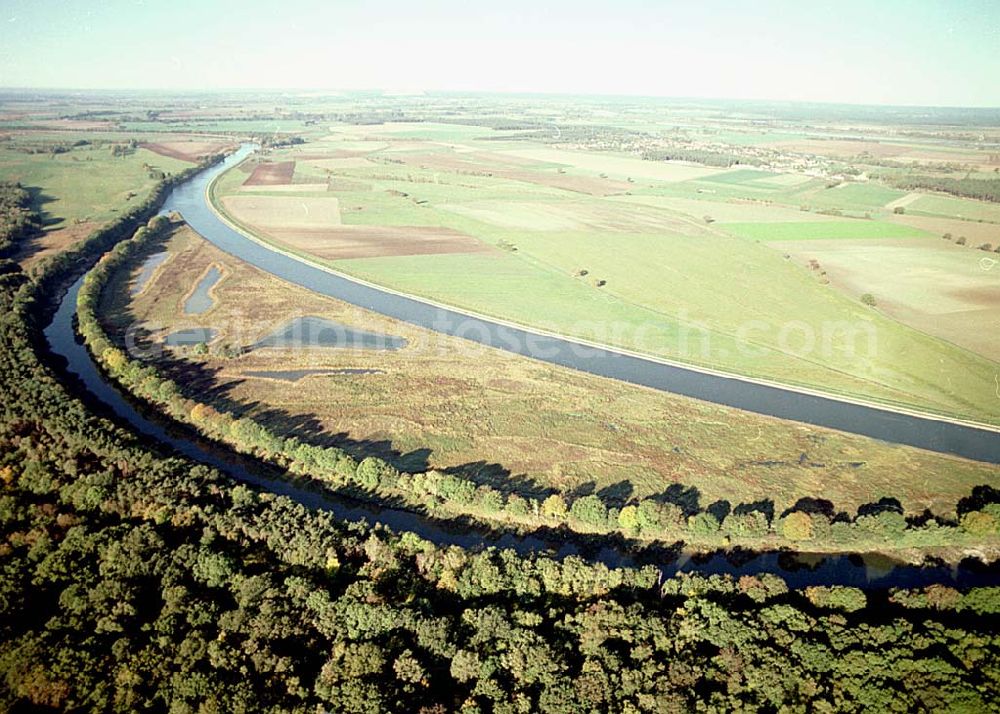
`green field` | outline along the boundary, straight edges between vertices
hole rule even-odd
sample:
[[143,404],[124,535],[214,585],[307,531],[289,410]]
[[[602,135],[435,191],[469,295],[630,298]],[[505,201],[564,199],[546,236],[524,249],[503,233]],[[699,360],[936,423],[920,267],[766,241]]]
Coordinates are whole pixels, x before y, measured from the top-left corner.
[[919,198],[907,207],[908,212],[959,218],[964,220],[1000,223],[1000,205],[939,195],[926,195]]
[[797,223],[791,222],[769,223],[728,223],[722,224],[723,229],[739,237],[762,241],[777,241],[831,239],[859,239],[929,237],[931,234],[916,228],[903,225],[874,221],[855,220],[836,222],[807,222]]
[[191,164],[141,149],[125,156],[114,157],[108,145],[78,147],[64,154],[28,154],[0,144],[0,179],[16,181],[29,188],[41,188],[36,200],[49,229],[64,227],[78,221],[101,222],[112,218],[133,192],[141,201],[156,182],[144,164],[170,173],[189,168]]
[[704,180],[716,183],[722,183],[739,185],[743,184],[760,185],[764,179],[774,179],[779,175],[771,172],[751,169],[738,169],[706,178]]
[[901,191],[872,183],[850,183],[845,185],[839,185],[832,188],[815,188],[810,191],[797,194],[801,201],[815,207],[859,211],[877,211],[889,203],[906,195],[906,191]]

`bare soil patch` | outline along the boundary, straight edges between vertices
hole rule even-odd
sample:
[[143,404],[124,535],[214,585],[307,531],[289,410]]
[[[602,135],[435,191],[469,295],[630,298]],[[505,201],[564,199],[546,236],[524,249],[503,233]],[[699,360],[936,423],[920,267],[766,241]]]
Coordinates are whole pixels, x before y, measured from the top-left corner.
[[108,121],[98,120],[64,119],[47,119],[45,120],[32,121],[32,124],[49,129],[68,130],[105,130],[113,128],[114,124]]
[[318,153],[310,153],[294,154],[296,160],[305,161],[314,161],[330,159],[362,158],[370,154],[372,150],[358,150],[336,149],[332,149]]
[[960,300],[980,306],[984,308],[1000,308],[1000,286],[993,287],[987,286],[978,286],[980,287],[967,288],[950,291],[950,294]]
[[920,331],[939,337],[991,359],[1000,361],[1000,305],[999,264],[988,271],[979,263],[982,258],[992,259],[993,255],[978,250],[960,247],[939,239],[920,239],[836,241],[819,240],[781,243],[780,248],[804,265],[815,259],[823,269],[832,286],[856,299],[866,292],[876,296],[878,311]]
[[268,232],[274,239],[290,247],[324,259],[331,260],[395,256],[466,253],[495,253],[495,249],[463,233],[444,227],[410,226],[343,226],[329,229],[273,229]]
[[772,147],[793,152],[832,156],[852,157],[864,153],[880,158],[887,158],[899,156],[906,153],[906,148],[895,145],[884,144],[872,141],[807,139],[783,141],[767,144]]
[[286,162],[263,163],[256,166],[253,170],[250,176],[243,184],[247,186],[264,185],[280,185],[291,184],[295,168],[296,161],[284,161]]
[[922,194],[915,192],[911,192],[900,198],[894,200],[886,204],[884,208],[891,210],[901,207],[904,208],[913,203],[920,198]]
[[367,159],[362,156],[354,156],[342,158],[330,158],[326,157],[319,159],[308,160],[307,164],[322,169],[332,171],[337,171],[346,169],[365,168],[373,165]]
[[956,240],[960,237],[966,237],[968,245],[975,247],[985,242],[989,242],[995,247],[1000,245],[1000,225],[992,223],[983,223],[952,218],[908,214],[902,215],[893,214],[888,218],[891,222],[914,227],[941,236],[947,233],[952,234],[952,240]]
[[188,162],[196,163],[206,156],[218,153],[232,146],[232,142],[204,141],[171,141],[168,142],[143,143],[142,147],[160,155]]

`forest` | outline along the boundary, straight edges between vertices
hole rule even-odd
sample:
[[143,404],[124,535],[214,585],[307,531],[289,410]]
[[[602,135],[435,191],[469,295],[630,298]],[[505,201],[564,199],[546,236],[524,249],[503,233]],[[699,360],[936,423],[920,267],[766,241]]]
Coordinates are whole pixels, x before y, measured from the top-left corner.
[[[213,469],[169,453],[92,412],[46,361],[42,329],[62,289],[110,248],[147,224],[176,176],[167,178],[153,195],[71,249],[40,263],[29,277],[11,262],[0,273],[0,564],[0,706],[7,710],[170,711],[282,711],[553,712],[739,710],[757,711],[984,710],[1000,706],[1000,588],[869,591],[846,587],[812,587],[793,591],[777,576],[732,578],[694,574],[665,578],[654,568],[612,569],[574,557],[519,556],[508,550],[443,548],[406,533],[341,522],[329,515],[238,484]],[[987,514],[1000,493],[980,488],[963,510]],[[15,241],[35,222],[28,216],[13,237]]]
[[920,176],[908,176],[900,178],[889,179],[896,187],[907,190],[924,190],[941,192],[960,197],[1000,203],[1000,178],[992,178],[988,179],[967,177],[959,179],[944,177]]

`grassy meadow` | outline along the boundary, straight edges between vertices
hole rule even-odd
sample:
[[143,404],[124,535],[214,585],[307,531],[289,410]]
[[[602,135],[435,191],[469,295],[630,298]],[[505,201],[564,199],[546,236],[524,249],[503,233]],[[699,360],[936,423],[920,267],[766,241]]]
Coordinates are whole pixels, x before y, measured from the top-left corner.
[[25,153],[26,146],[39,149],[91,139],[90,135],[79,133],[45,133],[20,135],[0,143],[0,180],[18,182],[32,192],[34,207],[42,217],[44,233],[31,239],[19,250],[18,259],[27,266],[45,256],[64,249],[112,219],[132,202],[142,202],[157,183],[150,169],[173,172],[187,168],[192,164],[139,148],[123,156],[113,156],[110,144],[101,142],[75,147],[64,153]]

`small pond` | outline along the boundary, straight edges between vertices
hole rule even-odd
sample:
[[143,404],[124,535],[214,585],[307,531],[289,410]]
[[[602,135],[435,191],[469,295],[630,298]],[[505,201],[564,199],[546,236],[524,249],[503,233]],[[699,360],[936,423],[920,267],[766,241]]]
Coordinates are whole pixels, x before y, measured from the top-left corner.
[[164,341],[166,345],[173,347],[188,347],[210,342],[217,334],[217,330],[210,328],[195,327],[178,330],[167,335]]
[[337,348],[377,350],[398,350],[407,344],[405,339],[388,335],[356,329],[327,319],[313,316],[298,317],[256,343],[251,348],[294,349],[314,349]]
[[205,312],[211,308],[215,302],[209,293],[210,289],[217,283],[221,276],[221,272],[218,267],[212,266],[199,282],[191,296],[185,302],[183,311],[187,314],[200,314]]
[[151,255],[144,260],[137,275],[134,280],[130,289],[130,295],[134,296],[141,293],[155,271],[166,259],[169,255],[167,251],[163,251]]

